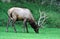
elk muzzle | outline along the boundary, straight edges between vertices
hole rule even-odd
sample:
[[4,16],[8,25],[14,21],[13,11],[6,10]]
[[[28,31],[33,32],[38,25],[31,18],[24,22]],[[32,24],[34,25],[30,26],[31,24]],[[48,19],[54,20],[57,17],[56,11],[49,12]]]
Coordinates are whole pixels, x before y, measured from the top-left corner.
[[38,28],[33,30],[36,31],[34,32],[39,33],[39,29]]

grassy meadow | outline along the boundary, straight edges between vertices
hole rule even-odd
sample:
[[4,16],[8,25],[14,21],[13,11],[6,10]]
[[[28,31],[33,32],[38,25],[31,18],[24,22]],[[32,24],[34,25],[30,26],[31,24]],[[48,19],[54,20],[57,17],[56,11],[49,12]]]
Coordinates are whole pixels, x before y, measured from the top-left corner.
[[0,27],[0,39],[60,39],[60,29],[58,28],[47,28],[41,29],[39,30],[39,34],[36,33],[32,30],[34,29],[29,28],[29,33],[23,32],[21,27],[16,27],[17,31],[17,33],[15,33],[13,29],[11,28],[13,27],[10,27],[8,32],[4,31],[6,30],[6,27]]
[[[32,3],[15,3],[17,4],[13,3],[4,3],[0,2],[0,39],[60,39],[60,13],[53,10],[55,9],[55,7],[53,8],[52,6],[50,10],[50,6],[43,6]],[[22,28],[23,30],[22,26],[23,26],[22,22],[19,23],[19,22],[15,24],[16,30],[17,28],[17,32],[16,34],[11,26],[10,25],[9,30],[10,31],[6,32],[6,26],[8,18],[7,12],[9,8],[11,8],[12,7],[22,7],[30,9],[36,21],[38,21],[39,17],[39,8],[40,10],[45,12],[48,18],[47,17],[46,24],[44,24],[44,28],[40,28],[39,33],[40,34],[36,34],[30,26],[28,23],[28,27],[29,33],[23,32]]]

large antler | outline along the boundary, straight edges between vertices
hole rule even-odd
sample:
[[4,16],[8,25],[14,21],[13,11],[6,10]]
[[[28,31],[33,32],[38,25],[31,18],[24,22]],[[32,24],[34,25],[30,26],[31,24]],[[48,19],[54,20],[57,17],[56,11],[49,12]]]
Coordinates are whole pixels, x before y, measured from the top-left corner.
[[44,24],[46,19],[46,15],[45,12],[41,12],[39,8],[39,10],[40,16],[38,22],[38,26],[44,28],[43,25]]

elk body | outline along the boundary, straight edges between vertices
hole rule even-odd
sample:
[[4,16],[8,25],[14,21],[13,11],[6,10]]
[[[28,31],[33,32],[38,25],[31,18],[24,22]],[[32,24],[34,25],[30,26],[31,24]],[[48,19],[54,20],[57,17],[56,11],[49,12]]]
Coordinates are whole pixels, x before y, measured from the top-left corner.
[[28,33],[27,22],[28,22],[36,33],[39,33],[39,28],[37,27],[39,27],[36,23],[34,18],[30,10],[25,8],[24,8],[12,7],[14,8],[10,8],[8,11],[8,22],[6,31],[8,31],[8,26],[11,20],[13,21],[12,24],[13,27],[15,32],[16,32],[16,30],[14,24],[16,21],[23,21],[24,27]]

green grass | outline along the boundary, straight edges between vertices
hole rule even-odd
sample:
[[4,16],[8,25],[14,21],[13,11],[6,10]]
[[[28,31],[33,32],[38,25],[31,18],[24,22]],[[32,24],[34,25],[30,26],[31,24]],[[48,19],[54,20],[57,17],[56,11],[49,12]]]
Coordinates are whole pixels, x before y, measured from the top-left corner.
[[17,32],[17,33],[14,32],[11,26],[9,29],[9,32],[5,32],[6,28],[6,27],[3,26],[3,28],[1,25],[0,30],[0,39],[60,39],[60,29],[58,28],[47,28],[41,29],[39,30],[39,34],[36,34],[33,30],[33,29],[29,27],[29,33],[24,32],[26,33],[24,33],[22,30],[23,28],[19,26],[17,28],[16,26]]
[[[60,13],[58,13],[55,11],[49,9],[49,7],[41,6],[32,3],[23,3],[22,5],[21,3],[13,4],[13,3],[2,3],[0,2],[0,39],[60,39],[60,29],[59,28],[56,28],[56,27],[60,27]],[[25,33],[22,31],[23,28],[22,27],[23,25],[22,25],[22,21],[20,25],[22,26],[16,25],[17,33],[15,33],[12,27],[9,27],[9,31],[7,32],[5,31],[6,30],[6,23],[7,23],[8,16],[7,16],[7,11],[10,8],[15,6],[17,6],[17,7],[25,7],[31,10],[32,11],[32,13],[36,21],[38,20],[39,17],[39,9],[41,9],[41,10],[46,12],[47,16],[48,16],[47,23],[46,24],[48,25],[46,27],[55,27],[55,28],[44,28],[39,30],[39,34],[36,34],[31,27],[29,27],[29,33],[26,33],[26,32]],[[5,24],[5,26],[3,24]],[[3,25],[3,26],[2,26]],[[44,27],[45,27],[45,26]]]

